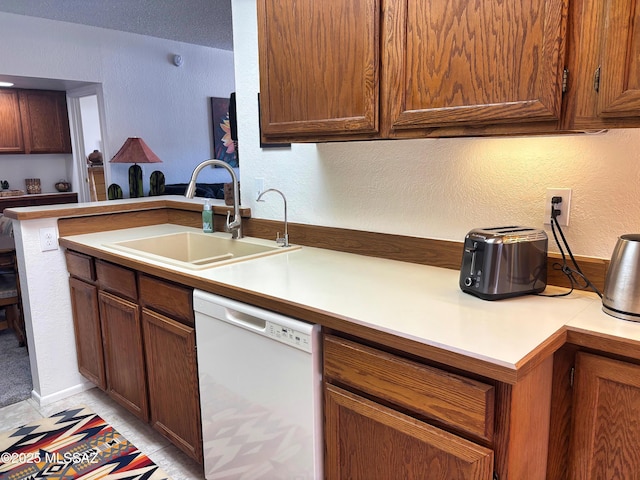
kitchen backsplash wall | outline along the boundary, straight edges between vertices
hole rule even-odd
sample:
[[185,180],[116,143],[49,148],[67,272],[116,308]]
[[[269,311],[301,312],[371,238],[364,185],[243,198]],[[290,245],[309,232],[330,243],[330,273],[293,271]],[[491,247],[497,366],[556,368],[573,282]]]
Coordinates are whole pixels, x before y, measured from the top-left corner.
[[[280,188],[287,195],[289,221],[458,241],[472,228],[517,224],[547,229],[552,239],[549,225],[543,226],[546,191],[547,187],[572,189],[570,224],[564,231],[575,254],[609,259],[617,238],[621,234],[640,231],[640,130],[619,130],[597,135],[575,135],[499,138],[432,139],[295,145],[288,149],[260,149],[256,96],[259,89],[255,0],[232,0],[234,24],[234,43],[243,193],[254,191],[255,179],[264,179],[264,188]],[[243,195],[243,203],[251,207],[254,217],[282,219],[282,203],[277,201],[257,202]],[[558,251],[551,239],[550,250]]]

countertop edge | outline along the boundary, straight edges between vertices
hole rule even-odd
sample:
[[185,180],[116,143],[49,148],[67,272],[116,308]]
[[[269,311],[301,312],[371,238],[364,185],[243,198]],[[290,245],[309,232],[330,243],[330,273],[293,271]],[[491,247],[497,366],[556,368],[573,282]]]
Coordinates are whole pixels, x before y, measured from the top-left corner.
[[197,289],[201,289],[283,314],[319,324],[326,328],[338,331],[361,338],[374,344],[378,344],[428,360],[509,384],[515,384],[567,342],[567,333],[565,327],[561,328],[536,347],[515,365],[500,363],[459,352],[354,322],[348,318],[314,308],[209,279],[202,279],[196,271],[192,274],[158,266],[147,262],[100,249],[62,237],[59,240],[61,246],[99,259],[116,263],[139,271],[145,274],[156,276]]

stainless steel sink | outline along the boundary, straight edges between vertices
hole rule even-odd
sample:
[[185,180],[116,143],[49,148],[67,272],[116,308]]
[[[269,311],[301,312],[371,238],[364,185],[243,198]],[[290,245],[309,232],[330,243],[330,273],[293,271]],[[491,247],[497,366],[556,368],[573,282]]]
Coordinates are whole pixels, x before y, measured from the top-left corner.
[[240,239],[231,239],[198,232],[181,232],[107,244],[105,246],[158,261],[196,270],[285,252],[301,248],[297,246],[285,248],[274,245],[264,245],[257,239],[246,238]]

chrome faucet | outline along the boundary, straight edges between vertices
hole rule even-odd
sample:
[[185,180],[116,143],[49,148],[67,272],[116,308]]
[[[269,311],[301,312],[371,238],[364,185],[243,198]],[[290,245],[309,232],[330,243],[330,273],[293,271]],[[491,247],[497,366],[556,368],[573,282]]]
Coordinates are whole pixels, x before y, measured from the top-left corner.
[[227,218],[226,231],[231,233],[233,239],[239,239],[243,237],[239,201],[239,185],[237,177],[233,169],[224,161],[216,159],[210,159],[202,162],[195,167],[185,193],[185,198],[193,198],[196,190],[196,180],[199,173],[204,167],[211,165],[217,165],[226,169],[232,178],[234,199],[233,200],[233,206],[234,216],[233,221],[230,221],[230,216],[231,212],[227,212]]
[[279,237],[279,231],[276,239],[276,243],[283,247],[289,247],[288,225],[287,214],[287,203],[285,195],[279,190],[271,188],[264,191],[258,196],[256,201],[261,202],[265,202],[262,199],[263,195],[269,192],[275,192],[279,194],[282,198],[284,202],[284,237]]

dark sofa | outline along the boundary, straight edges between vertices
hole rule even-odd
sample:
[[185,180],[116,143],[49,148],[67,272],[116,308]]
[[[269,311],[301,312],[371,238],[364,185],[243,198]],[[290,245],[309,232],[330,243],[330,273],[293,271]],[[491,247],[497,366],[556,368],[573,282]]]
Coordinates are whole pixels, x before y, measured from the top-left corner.
[[[195,196],[199,197],[219,199],[224,199],[224,190],[223,183],[196,183],[196,189]],[[179,183],[177,184],[171,184],[165,185],[164,195],[184,195],[188,185],[188,183]]]

